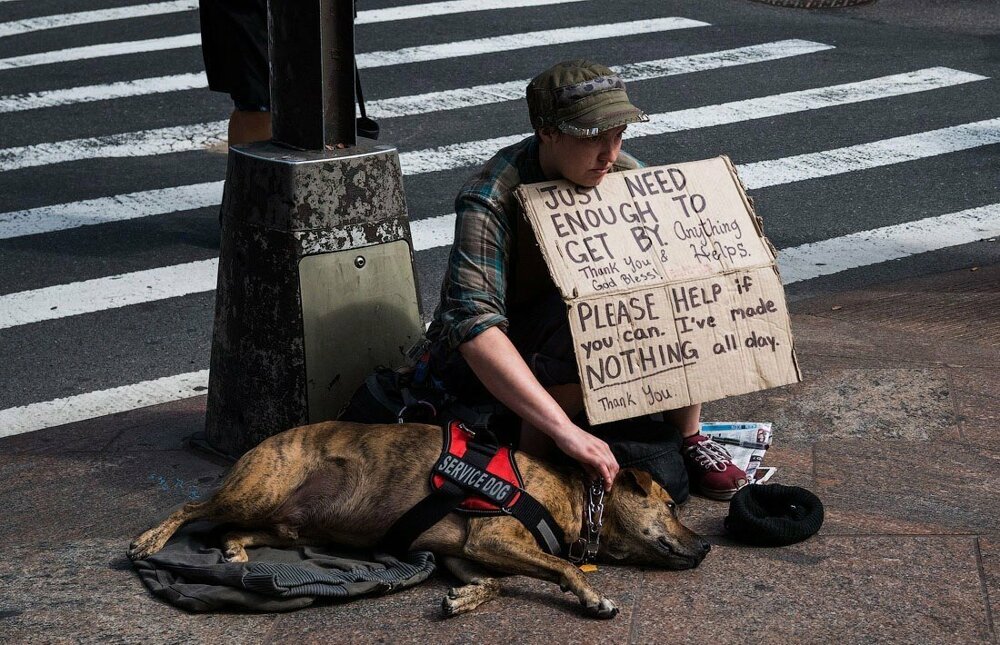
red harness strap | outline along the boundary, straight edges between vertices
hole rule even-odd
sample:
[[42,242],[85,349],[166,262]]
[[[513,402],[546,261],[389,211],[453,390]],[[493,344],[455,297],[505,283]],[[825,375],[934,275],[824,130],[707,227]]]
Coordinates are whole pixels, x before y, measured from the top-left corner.
[[506,508],[513,506],[520,499],[523,486],[523,479],[516,466],[513,454],[509,446],[499,446],[495,454],[486,466],[486,472],[468,468],[460,461],[447,459],[449,455],[461,460],[466,454],[469,440],[473,435],[459,421],[452,421],[444,437],[444,451],[431,474],[431,486],[434,491],[440,490],[449,480],[464,486],[474,485],[483,495],[471,494],[454,510],[482,514],[499,514],[504,512],[497,502],[502,499]]
[[492,433],[486,431],[478,438],[461,423],[453,421],[443,431],[443,452],[433,468],[430,478],[431,493],[396,520],[380,541],[379,548],[387,553],[401,553],[406,551],[417,537],[449,513],[455,511],[485,515],[510,515],[525,526],[543,550],[553,555],[566,557],[565,533],[549,512],[525,490],[513,454],[509,447],[499,445]]

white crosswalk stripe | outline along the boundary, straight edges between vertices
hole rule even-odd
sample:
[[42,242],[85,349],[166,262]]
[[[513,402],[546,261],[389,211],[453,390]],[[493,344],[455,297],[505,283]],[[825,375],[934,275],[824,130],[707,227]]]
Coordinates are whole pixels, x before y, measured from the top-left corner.
[[121,221],[217,205],[221,203],[224,182],[218,181],[198,184],[130,193],[115,196],[47,206],[0,214],[0,239],[4,239],[109,222]]
[[218,261],[214,259],[198,261],[71,283],[0,296],[0,329],[47,320],[99,311],[214,290]]
[[203,394],[208,384],[208,369],[164,378],[42,402],[0,410],[0,438],[12,436],[42,429],[183,399]]
[[0,172],[87,159],[136,157],[199,150],[225,142],[228,120],[184,126],[177,126],[144,131],[10,148],[0,150]]
[[104,84],[17,94],[0,97],[0,113],[6,113],[81,103],[178,91],[208,88],[206,73],[199,72],[140,79]]
[[[161,2],[46,16],[0,23],[0,37],[57,28],[194,10],[198,9],[198,0],[170,0]],[[355,23],[361,25],[480,11],[570,4],[590,0],[448,0],[444,1],[359,11]]]
[[[857,82],[676,111],[650,115],[650,122],[630,125],[625,138],[650,136],[784,115],[799,112],[880,99],[972,82],[986,80],[983,76],[945,68],[934,68]],[[400,160],[405,173],[431,172],[472,165],[485,161],[497,150],[517,142],[530,133],[524,133],[485,140],[447,145],[432,149],[401,153]]]
[[1000,118],[998,118],[924,132],[830,150],[753,163],[741,167],[741,175],[748,186],[758,188],[880,167],[1000,143]]
[[370,68],[433,61],[449,58],[458,58],[489,53],[547,46],[591,40],[655,33],[672,30],[708,26],[705,22],[673,17],[656,19],[555,29],[445,43],[438,45],[426,45],[393,50],[360,53],[356,56],[358,68]]
[[783,282],[787,284],[833,274],[852,269],[988,239],[1000,236],[1000,203],[985,206],[856,233],[781,250],[779,254],[779,265]]
[[[688,19],[671,17],[583,27],[572,27],[514,34],[392,50],[358,53],[356,57],[358,67],[362,69],[463,57],[528,48],[570,43],[707,26],[707,23]],[[78,47],[0,59],[0,70],[29,67],[57,63],[199,46],[201,42],[201,34],[186,34],[177,36]]]
[[[627,82],[635,82],[694,72],[774,60],[832,49],[829,45],[807,41],[790,39],[781,41],[701,54],[640,62],[610,67]],[[506,101],[524,99],[524,91],[530,79],[517,80],[373,101],[367,107],[372,118],[390,118],[484,105]]]
[[491,10],[525,8],[569,4],[584,2],[590,0],[446,0],[439,2],[434,2],[377,9],[367,9],[359,12],[355,23],[361,25],[411,19]]
[[0,59],[0,70],[22,68],[57,63],[61,63],[138,53],[142,53],[200,46],[201,42],[200,34],[187,34],[183,35],[115,43],[84,46],[5,58]]
[[46,16],[0,23],[0,37],[22,34],[36,31],[101,22],[195,10],[198,8],[198,0],[169,0],[169,1],[64,14]]

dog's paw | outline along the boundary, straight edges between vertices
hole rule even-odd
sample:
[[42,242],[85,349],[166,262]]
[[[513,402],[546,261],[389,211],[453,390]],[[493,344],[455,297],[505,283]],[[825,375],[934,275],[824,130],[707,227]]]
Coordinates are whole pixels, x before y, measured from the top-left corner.
[[489,579],[484,581],[450,589],[442,601],[442,613],[446,618],[470,611],[487,601],[499,595],[500,587],[496,580]]
[[132,542],[126,552],[127,557],[132,561],[145,559],[149,554],[145,548],[139,542]]
[[248,556],[245,550],[242,546],[228,546],[223,555],[225,561],[231,563],[248,562]]
[[145,559],[159,551],[163,546],[159,538],[159,534],[154,530],[150,530],[137,537],[129,546],[126,552],[127,557],[133,561]]
[[605,597],[601,597],[596,604],[586,604],[585,607],[588,613],[594,617],[604,619],[610,619],[614,617],[618,614],[619,610],[616,604],[610,599]]

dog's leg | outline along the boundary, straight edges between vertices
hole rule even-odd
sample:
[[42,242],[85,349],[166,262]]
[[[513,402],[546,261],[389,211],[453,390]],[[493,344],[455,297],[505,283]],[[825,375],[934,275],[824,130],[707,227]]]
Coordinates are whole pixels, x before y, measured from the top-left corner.
[[498,596],[501,590],[500,583],[496,578],[489,576],[483,568],[468,560],[454,557],[444,556],[442,561],[446,568],[466,585],[452,588],[444,598],[442,602],[442,611],[445,616],[453,616],[473,610],[482,604]]
[[143,533],[132,542],[127,552],[128,557],[133,560],[143,559],[159,551],[180,526],[191,521],[212,515],[215,510],[213,502],[188,502],[180,509],[171,514],[165,521]]
[[[589,615],[596,617],[607,619],[615,616],[619,612],[616,604],[610,599],[599,594],[590,584],[580,570],[569,562],[541,551],[532,540],[530,544],[518,539],[504,539],[488,538],[479,542],[473,539],[466,543],[465,552],[466,556],[491,568],[510,573],[525,575],[558,583],[563,590],[573,591]],[[530,535],[524,530],[524,535],[531,541]]]
[[223,539],[223,547],[224,557],[227,562],[246,562],[248,557],[245,549],[249,547],[262,546],[287,547],[305,543],[312,544],[313,542],[304,542],[298,539],[297,532],[286,528],[276,527],[274,529],[253,531],[233,531],[225,535]]

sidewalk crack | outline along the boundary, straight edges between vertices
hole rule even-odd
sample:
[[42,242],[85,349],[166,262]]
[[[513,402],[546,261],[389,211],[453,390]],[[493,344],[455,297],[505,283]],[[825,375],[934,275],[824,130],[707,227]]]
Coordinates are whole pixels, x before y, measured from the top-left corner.
[[949,397],[953,410],[955,421],[955,426],[958,436],[959,442],[965,442],[964,421],[960,406],[957,386],[954,369],[946,369],[946,376],[949,389]]
[[996,624],[994,620],[992,608],[983,560],[980,542],[980,536],[977,535],[974,539],[974,548],[976,560],[980,581],[982,596],[985,603],[987,626],[993,643],[998,643],[998,634],[996,630]]
[[632,608],[630,619],[630,624],[628,640],[629,643],[636,643],[636,636],[637,626],[636,622],[642,596],[644,591],[646,570],[641,570],[641,573],[638,587],[636,591],[635,598]]

